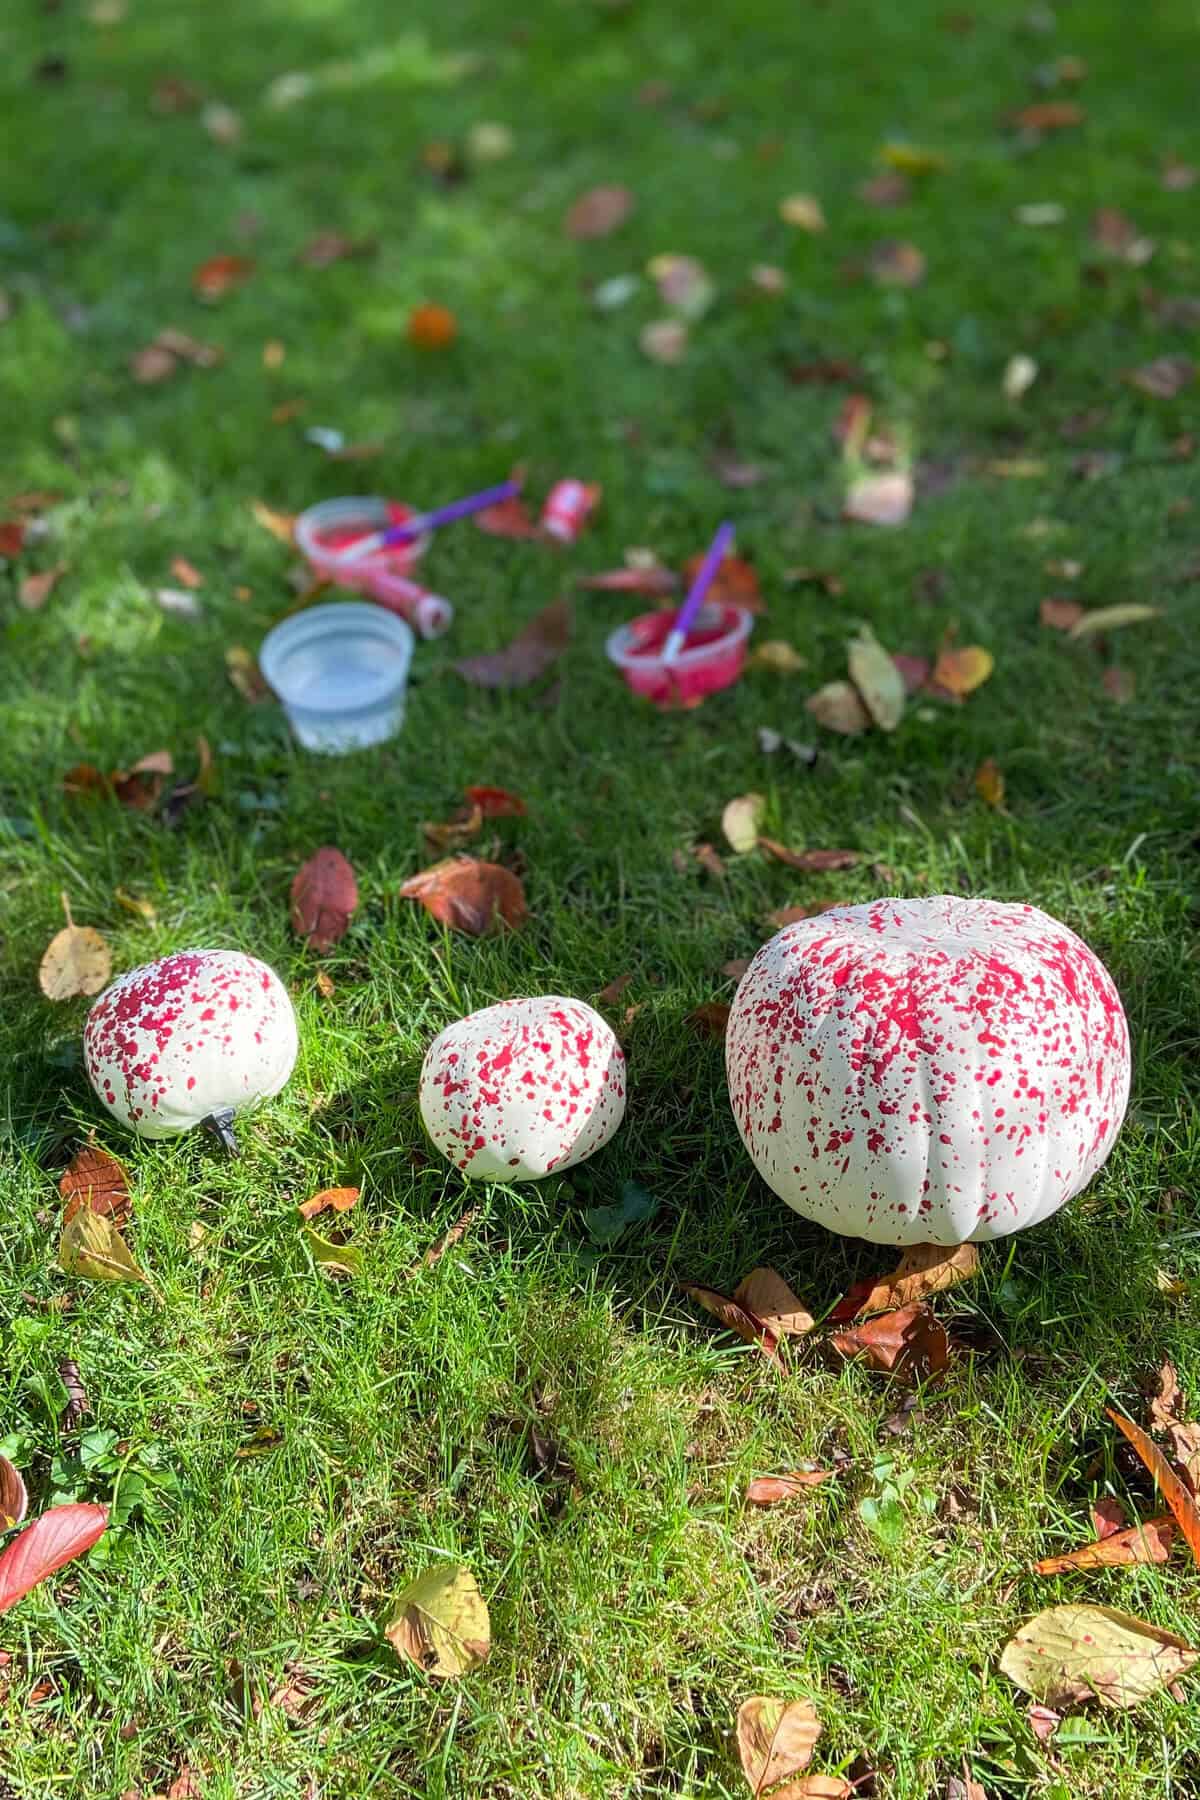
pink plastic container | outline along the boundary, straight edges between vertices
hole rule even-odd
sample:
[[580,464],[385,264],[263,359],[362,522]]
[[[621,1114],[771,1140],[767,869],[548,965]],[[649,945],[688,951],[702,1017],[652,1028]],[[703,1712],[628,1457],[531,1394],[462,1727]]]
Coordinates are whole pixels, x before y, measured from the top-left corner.
[[395,545],[354,562],[341,563],[337,556],[363,537],[392,526],[404,524],[416,515],[411,507],[379,497],[347,497],[319,503],[300,514],[295,523],[295,542],[316,572],[343,589],[364,594],[404,618],[423,639],[442,636],[453,620],[451,603],[423,588],[414,578],[415,567],[430,542],[428,532],[409,543]]
[[606,643],[606,653],[621,671],[630,689],[663,709],[696,706],[708,695],[732,685],[742,674],[753,618],[750,613],[731,604],[710,602],[701,610],[687,644],[669,665],[663,663],[662,652],[679,612],[673,608],[642,615],[612,633]]

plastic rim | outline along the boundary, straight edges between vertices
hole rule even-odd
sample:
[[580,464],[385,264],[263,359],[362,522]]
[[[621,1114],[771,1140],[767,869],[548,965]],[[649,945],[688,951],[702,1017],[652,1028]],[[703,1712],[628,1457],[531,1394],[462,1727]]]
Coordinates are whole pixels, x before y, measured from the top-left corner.
[[[258,658],[261,672],[286,709],[291,706],[284,687],[277,683],[281,662],[291,649],[310,635],[313,622],[324,623],[336,616],[343,625],[368,627],[375,636],[389,637],[395,646],[404,652],[404,665],[396,684],[396,693],[404,693],[416,638],[411,627],[394,613],[377,604],[348,601],[312,607],[274,627],[261,644]],[[332,719],[348,717],[345,705],[326,705],[305,700],[298,709],[306,715],[324,715]],[[385,704],[380,698],[372,706]]]
[[[371,531],[385,529],[392,523],[387,500],[380,496],[349,496],[323,501],[307,509],[297,516],[294,525],[295,542],[303,555],[312,563],[330,563],[338,557],[339,551],[320,542],[320,533],[361,523]],[[401,547],[412,562],[418,560],[428,548],[431,534],[427,532]],[[415,516],[416,509],[408,507],[409,513]]]
[[[648,614],[613,631],[606,641],[605,650],[610,660],[620,668],[649,673],[665,669],[686,670],[702,666],[725,655],[745,640],[753,626],[753,615],[743,609],[726,604],[723,612],[736,614],[736,620],[721,637],[690,649],[684,647],[670,664],[665,664],[660,656],[630,655],[630,647],[634,640],[634,628],[643,619],[658,615]],[[704,621],[706,615],[702,612],[698,624]]]

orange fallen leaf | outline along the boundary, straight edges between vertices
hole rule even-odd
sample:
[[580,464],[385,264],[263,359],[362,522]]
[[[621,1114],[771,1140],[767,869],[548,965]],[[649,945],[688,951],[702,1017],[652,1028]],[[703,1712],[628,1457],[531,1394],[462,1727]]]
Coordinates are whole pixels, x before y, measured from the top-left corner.
[[233,288],[241,284],[253,273],[255,265],[252,259],[236,254],[219,254],[208,259],[194,270],[191,278],[193,290],[199,298],[211,302],[219,300]]
[[502,927],[519,928],[528,916],[524,889],[519,879],[510,870],[489,861],[463,857],[444,860],[408,879],[400,889],[401,897],[417,901],[434,917],[454,930],[480,937]]
[[1184,1480],[1194,1494],[1200,1494],[1200,1423],[1186,1420],[1183,1397],[1174,1367],[1169,1360],[1164,1362],[1159,1372],[1158,1386],[1151,1400],[1151,1425],[1154,1430],[1170,1437],[1174,1456]]
[[280,541],[291,547],[294,542],[295,515],[278,511],[269,507],[259,500],[253,500],[251,504],[253,514],[257,522]]
[[62,1222],[65,1227],[84,1206],[101,1216],[110,1218],[119,1230],[128,1223],[132,1212],[132,1199],[127,1171],[121,1162],[105,1150],[89,1144],[79,1150],[60,1179],[59,1191],[64,1203]]
[[175,580],[188,589],[198,589],[204,586],[204,578],[194,566],[182,556],[175,556],[170,563],[170,571]]
[[822,1729],[815,1707],[810,1700],[789,1701],[771,1696],[755,1695],[741,1704],[737,1718],[737,1742],[741,1767],[755,1800],[770,1793],[797,1793],[796,1788],[780,1789],[779,1784],[797,1775],[808,1766]]
[[61,897],[68,924],[54,936],[43,955],[38,972],[39,985],[46,998],[57,1001],[96,994],[106,985],[111,975],[111,952],[105,939],[93,928],[76,926],[72,919],[69,903],[65,894]]
[[484,818],[494,818],[508,816],[527,816],[527,805],[521,797],[501,787],[483,786],[468,786],[465,791],[468,800],[479,809]]
[[[753,566],[743,559],[733,555],[726,555],[719,565],[708,592],[710,601],[719,604],[731,604],[755,614],[765,611],[757,574]],[[690,587],[696,576],[704,559],[704,553],[700,553],[686,560],[683,569],[684,585]]]
[[896,1310],[976,1276],[979,1268],[979,1254],[974,1244],[965,1243],[953,1248],[934,1244],[913,1245],[904,1251],[895,1270],[874,1282],[869,1280],[854,1284],[830,1315],[834,1323]]
[[783,1366],[779,1353],[779,1339],[763,1323],[734,1300],[702,1284],[682,1283],[682,1292],[715,1317],[728,1329],[748,1343],[753,1344],[782,1373]]
[[770,1476],[755,1478],[747,1485],[746,1498],[749,1503],[763,1507],[794,1499],[813,1487],[820,1484],[831,1477],[833,1471],[817,1469],[806,1471],[796,1471],[780,1476]]
[[341,1213],[347,1211],[355,1205],[360,1197],[361,1190],[356,1187],[341,1187],[321,1190],[299,1205],[297,1210],[302,1218],[309,1221],[329,1208]]
[[483,811],[476,803],[459,809],[455,816],[444,822],[422,822],[421,829],[428,850],[433,853],[462,848],[479,836],[483,822]]
[[974,783],[976,791],[985,804],[995,810],[1003,809],[1006,791],[1005,779],[994,758],[988,756],[975,772]]
[[925,1304],[916,1302],[898,1310],[870,1319],[860,1326],[834,1333],[828,1341],[833,1353],[845,1361],[861,1359],[873,1370],[890,1374],[909,1384],[924,1380],[946,1368],[949,1361],[949,1343],[945,1329]]
[[1185,1482],[1146,1433],[1129,1419],[1110,1408],[1105,1408],[1109,1417],[1132,1445],[1152,1476],[1174,1517],[1195,1560],[1200,1563],[1200,1511],[1195,1497]]
[[1160,1564],[1168,1562],[1176,1530],[1175,1521],[1166,1517],[1158,1517],[1111,1533],[1065,1554],[1044,1558],[1034,1564],[1034,1572],[1043,1575],[1057,1574],[1079,1569],[1140,1564]]
[[988,679],[994,668],[994,658],[988,650],[979,646],[970,646],[960,649],[944,648],[940,651],[933,670],[933,683],[959,698],[972,692]]
[[406,335],[410,344],[416,349],[427,352],[439,351],[448,348],[455,340],[458,334],[457,318],[450,309],[439,304],[427,302],[414,308],[407,319]]
[[1075,102],[1067,101],[1047,101],[1030,104],[1010,114],[1010,122],[1020,129],[1033,132],[1049,132],[1072,128],[1083,123],[1086,116],[1084,108]]

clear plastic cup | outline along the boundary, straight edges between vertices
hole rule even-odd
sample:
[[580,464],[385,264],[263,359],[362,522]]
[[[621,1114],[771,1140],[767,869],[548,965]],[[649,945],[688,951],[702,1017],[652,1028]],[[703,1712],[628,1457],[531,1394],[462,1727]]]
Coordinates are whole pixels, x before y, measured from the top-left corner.
[[699,613],[686,646],[667,664],[662,655],[678,614],[677,607],[644,614],[610,634],[605,651],[621,671],[630,689],[662,709],[695,706],[709,694],[733,684],[742,674],[753,616],[733,604],[709,602]]
[[404,717],[408,672],[414,644],[413,631],[402,619],[374,604],[343,602],[311,607],[280,623],[263,641],[259,655],[261,671],[283,705],[294,734],[305,748],[329,754],[341,754],[386,740],[399,732]]

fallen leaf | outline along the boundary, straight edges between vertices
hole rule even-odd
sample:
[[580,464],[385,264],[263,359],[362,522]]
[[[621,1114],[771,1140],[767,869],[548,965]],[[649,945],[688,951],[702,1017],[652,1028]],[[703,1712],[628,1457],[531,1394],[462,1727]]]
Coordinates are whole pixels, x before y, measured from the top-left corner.
[[365,1260],[362,1250],[350,1244],[338,1243],[320,1236],[310,1225],[303,1228],[303,1237],[315,1263],[326,1273],[333,1276],[357,1277],[363,1273]]
[[0,1455],[0,1532],[4,1532],[24,1522],[28,1509],[28,1496],[23,1478],[14,1465],[6,1456]]
[[467,147],[472,160],[482,163],[491,163],[505,159],[512,154],[515,147],[515,138],[511,128],[502,122],[478,121],[470,127],[467,138]]
[[572,617],[566,601],[560,599],[553,602],[533,617],[515,639],[503,649],[463,659],[453,665],[458,674],[473,685],[487,688],[510,690],[528,685],[547,673],[568,647]]
[[[1027,1708],[1026,1716],[1032,1730],[1039,1743],[1045,1743],[1050,1741],[1062,1721],[1062,1715],[1053,1709],[1034,1702]],[[983,1789],[977,1784],[972,1784],[974,1795],[966,1794],[963,1800],[986,1800]]]
[[754,849],[758,839],[758,828],[766,811],[766,802],[763,795],[756,793],[748,793],[730,800],[725,806],[722,813],[722,830],[729,846],[735,853],[743,854]]
[[290,917],[293,928],[318,954],[328,951],[343,938],[358,904],[358,890],[354,870],[343,854],[333,846],[323,846],[302,865],[293,880],[290,892]]
[[807,1768],[822,1730],[815,1707],[809,1700],[789,1701],[774,1697],[757,1695],[742,1702],[737,1715],[737,1743],[742,1770],[756,1800]]
[[700,843],[693,847],[692,854],[694,859],[708,875],[716,879],[724,879],[726,874],[725,864],[719,855],[709,843]]
[[889,732],[895,730],[903,717],[906,696],[904,680],[891,655],[879,642],[871,628],[865,624],[848,645],[848,667],[850,677],[874,722],[882,731]]
[[101,1504],[67,1504],[50,1508],[12,1540],[0,1555],[0,1613],[7,1611],[26,1594],[66,1564],[82,1555],[95,1544],[107,1528],[109,1507]]
[[668,366],[676,365],[683,361],[688,350],[689,336],[687,323],[677,319],[666,319],[648,322],[639,333],[638,341],[640,349],[649,359]]
[[256,522],[280,541],[290,547],[294,544],[294,535],[295,515],[278,511],[269,507],[258,499],[250,503]]
[[463,847],[479,836],[483,823],[483,813],[477,805],[460,808],[455,817],[445,822],[422,822],[421,830],[430,853],[445,852]]
[[226,146],[234,145],[242,138],[243,123],[239,114],[229,106],[219,101],[211,101],[204,105],[201,114],[201,124],[213,141]]
[[175,556],[170,563],[170,574],[184,587],[190,589],[198,589],[204,586],[204,578],[196,568],[182,556]]
[[427,302],[417,306],[409,314],[405,329],[408,342],[415,348],[424,352],[442,351],[452,345],[458,334],[458,324],[455,314],[448,308],[440,304]]
[[354,1187],[341,1187],[321,1190],[298,1206],[299,1215],[307,1222],[328,1209],[332,1209],[339,1213],[347,1211],[355,1206],[360,1197],[361,1189]]
[[797,922],[823,914],[842,903],[831,900],[809,905],[794,905],[770,911],[765,916],[767,922],[780,929]]
[[731,1007],[726,1003],[711,1001],[700,1005],[686,1015],[685,1022],[692,1027],[703,1037],[720,1041],[724,1040]]
[[989,757],[984,760],[975,772],[974,783],[976,791],[985,804],[996,811],[1004,807],[1006,789],[1005,778],[994,758]]
[[197,367],[211,368],[218,365],[224,360],[224,351],[219,347],[205,343],[174,327],[165,327],[157,335],[153,344],[178,359]]
[[1192,1668],[1200,1653],[1188,1647],[1183,1639],[1122,1612],[1103,1606],[1067,1604],[1046,1609],[1027,1621],[1002,1652],[1000,1668],[1014,1684],[1044,1704],[1055,1708],[1095,1697],[1107,1708],[1128,1708],[1139,1704]]
[[[757,573],[753,565],[743,559],[733,555],[726,555],[719,564],[708,591],[710,600],[721,605],[734,605],[752,613],[761,613],[764,609]],[[683,567],[684,584],[688,587],[693,583],[703,562],[703,552],[687,559]]]
[[821,725],[842,735],[858,735],[870,729],[871,719],[856,689],[848,681],[835,681],[821,688],[806,701],[806,708]]
[[922,282],[926,273],[926,259],[923,252],[913,244],[903,241],[887,240],[875,246],[868,260],[868,271],[876,282],[885,285],[913,288]]
[[1078,1569],[1139,1564],[1160,1564],[1168,1562],[1177,1527],[1171,1518],[1159,1517],[1111,1532],[1068,1553],[1042,1559],[1034,1564],[1034,1572],[1043,1575],[1058,1574]]
[[815,1325],[815,1319],[778,1273],[770,1267],[757,1267],[738,1284],[733,1297],[735,1302],[764,1325],[770,1334],[776,1338],[805,1336]]
[[861,456],[870,428],[873,411],[873,404],[869,397],[860,393],[852,393],[843,398],[832,428],[833,439],[842,449],[848,461]]
[[243,699],[251,704],[257,704],[271,697],[271,690],[265,680],[252,653],[242,645],[230,645],[225,652],[226,673],[231,684]]
[[480,1666],[490,1653],[490,1621],[487,1606],[469,1569],[454,1565],[439,1565],[423,1573],[402,1592],[384,1632],[398,1654],[414,1663],[421,1671],[439,1678],[459,1677]]
[[820,233],[826,231],[826,221],[820,201],[813,194],[797,193],[786,197],[780,201],[778,209],[780,218],[786,223],[798,229],[811,233]]
[[1083,123],[1086,116],[1084,109],[1073,101],[1047,101],[1030,104],[1009,115],[1011,123],[1021,130],[1040,133],[1057,131],[1072,128]]
[[2,521],[0,525],[0,556],[11,559],[15,558],[21,554],[25,537],[25,524],[20,521]]
[[1070,631],[1085,615],[1085,608],[1075,600],[1066,598],[1049,597],[1040,601],[1039,616],[1042,625],[1055,630]]
[[786,291],[788,280],[786,273],[775,265],[756,264],[751,267],[750,274],[751,283],[758,291],[776,297]]
[[840,871],[857,866],[862,861],[861,852],[847,849],[813,849],[796,852],[770,838],[758,837],[758,848],[771,857],[789,867],[805,873],[819,873]]
[[698,320],[708,311],[716,295],[716,288],[704,265],[692,256],[667,254],[654,257],[647,266],[647,272],[654,281],[662,302],[688,321]]
[[761,669],[775,674],[786,675],[802,672],[808,667],[807,661],[787,640],[771,639],[757,644],[746,659],[745,668],[750,669]]
[[779,1354],[779,1339],[756,1318],[735,1301],[708,1287],[698,1284],[682,1283],[682,1292],[715,1317],[728,1329],[748,1343],[756,1346],[766,1358],[782,1373],[783,1366]]
[[1015,401],[1021,398],[1029,389],[1037,378],[1038,365],[1034,358],[1025,354],[1013,354],[1006,365],[1001,386],[1006,398]]
[[634,205],[634,196],[628,188],[617,185],[600,185],[586,192],[575,201],[565,216],[564,229],[569,237],[578,240],[588,240],[607,236],[621,225],[629,215]]
[[18,602],[27,611],[36,611],[41,609],[61,578],[67,572],[68,564],[60,563],[41,571],[23,576],[18,584]]
[[324,969],[319,969],[315,976],[315,985],[322,998],[327,1000],[333,997],[336,990],[334,982]]
[[67,1393],[67,1401],[60,1418],[60,1429],[67,1434],[74,1431],[84,1417],[92,1411],[90,1400],[84,1387],[77,1363],[67,1357],[58,1361],[58,1373]]
[[708,457],[708,466],[722,485],[731,490],[740,491],[756,485],[763,480],[766,472],[761,464],[746,462],[730,451],[715,451]]
[[797,1498],[808,1490],[830,1478],[833,1471],[816,1469],[808,1471],[796,1471],[780,1476],[770,1476],[755,1478],[748,1484],[745,1497],[749,1503],[764,1507]]
[[939,652],[933,671],[933,683],[959,698],[969,694],[987,680],[994,668],[994,658],[988,650],[977,645],[960,649],[944,648]]
[[736,958],[729,960],[722,965],[721,973],[731,980],[740,981],[750,966],[751,958]]
[[465,790],[468,801],[478,808],[483,817],[487,819],[509,816],[527,816],[527,805],[521,797],[501,787],[484,786],[468,786]]
[[297,261],[304,266],[316,269],[323,269],[338,261],[349,259],[360,259],[374,254],[378,244],[374,238],[351,238],[337,231],[328,230],[319,233],[308,242],[299,253]]
[[668,596],[679,586],[678,578],[672,570],[660,565],[650,567],[630,567],[577,578],[577,585],[585,589],[633,593],[655,598]]
[[804,1775],[796,1781],[774,1791],[769,1800],[852,1800],[856,1790],[854,1782],[844,1777],[825,1774]]
[[135,381],[143,385],[154,385],[169,378],[178,370],[179,360],[167,349],[158,343],[152,343],[134,352],[129,359],[129,367]]
[[219,300],[233,288],[244,282],[253,273],[255,266],[253,260],[237,254],[224,254],[212,257],[197,267],[192,274],[192,288],[199,298],[211,302]]
[[123,1164],[107,1151],[94,1145],[87,1145],[78,1151],[60,1179],[59,1192],[64,1203],[63,1224],[68,1224],[85,1205],[94,1213],[111,1219],[118,1229],[128,1223],[133,1208],[128,1174]]
[[1200,1423],[1186,1421],[1183,1398],[1173,1365],[1165,1360],[1159,1373],[1158,1387],[1151,1400],[1151,1428],[1170,1437],[1174,1454],[1184,1481],[1194,1494],[1200,1494]]
[[1155,398],[1172,399],[1195,379],[1195,365],[1188,357],[1181,355],[1168,355],[1153,360],[1125,373],[1124,379],[1130,385]]
[[1107,1415],[1129,1441],[1154,1479],[1196,1561],[1200,1564],[1200,1512],[1196,1498],[1183,1478],[1170,1464],[1145,1431],[1127,1418],[1110,1408],[1106,1408]]
[[946,1368],[949,1361],[949,1343],[944,1327],[925,1305],[915,1302],[900,1309],[869,1320],[862,1325],[834,1333],[828,1341],[834,1353],[846,1361],[862,1358],[869,1369],[890,1374],[910,1385],[926,1379]]
[[134,1260],[124,1240],[110,1219],[82,1207],[65,1226],[60,1240],[57,1259],[60,1266],[67,1274],[85,1279],[106,1282],[130,1281],[150,1285],[147,1276]]
[[912,196],[912,184],[904,173],[893,169],[883,169],[860,184],[857,191],[859,196],[865,203],[883,209],[906,205]]
[[944,170],[948,162],[943,154],[925,147],[902,141],[889,141],[883,145],[877,157],[888,168],[910,175],[921,176]]
[[540,539],[543,534],[529,512],[525,502],[520,496],[515,495],[481,510],[473,516],[475,525],[490,535],[516,539]]
[[434,1267],[450,1249],[460,1242],[478,1215],[479,1207],[471,1206],[466,1209],[453,1224],[425,1253],[422,1259],[421,1266],[428,1268]]
[[1186,191],[1196,184],[1200,177],[1200,171],[1172,155],[1165,158],[1162,167],[1160,179],[1161,186],[1168,191]]
[[1119,666],[1114,665],[1105,669],[1100,682],[1106,694],[1118,704],[1126,704],[1134,698],[1136,683],[1133,673]]
[[489,861],[463,857],[444,860],[408,879],[400,889],[401,897],[416,900],[434,917],[451,928],[475,936],[483,936],[501,926],[518,929],[528,917],[524,889],[519,879],[507,869]]
[[913,1245],[904,1251],[895,1270],[874,1282],[867,1280],[854,1285],[829,1316],[836,1323],[901,1308],[974,1277],[979,1270],[979,1254],[974,1244],[965,1243],[953,1248],[932,1244]]
[[129,769],[113,771],[109,778],[112,789],[121,804],[133,810],[149,812],[157,806],[161,797],[165,778],[174,773],[173,757],[166,749],[145,755]]
[[845,495],[842,512],[844,518],[850,521],[884,527],[899,527],[910,517],[914,496],[914,489],[911,474],[903,469],[862,474],[850,483]]
[[69,905],[64,894],[63,903],[68,925],[56,934],[46,949],[39,967],[39,984],[44,995],[50,1000],[59,1001],[97,993],[107,984],[111,974],[111,953],[105,939],[93,928],[75,926],[71,918]]
[[1070,629],[1070,637],[1077,640],[1098,633],[1148,621],[1160,616],[1161,609],[1141,603],[1123,603],[1107,607],[1084,611],[1082,615]]
[[618,1201],[614,1204],[595,1206],[585,1209],[581,1216],[583,1225],[595,1244],[605,1246],[614,1243],[632,1226],[646,1222],[656,1215],[661,1205],[660,1199],[635,1182],[626,1180],[621,1185]]
[[1093,215],[1091,228],[1092,242],[1106,254],[1132,266],[1141,266],[1150,260],[1156,247],[1154,241],[1141,234],[1132,220],[1116,207],[1101,207]]
[[237,1448],[234,1453],[236,1460],[249,1460],[271,1453],[283,1443],[283,1433],[277,1428],[267,1425],[263,1425],[256,1429],[251,1438]]

